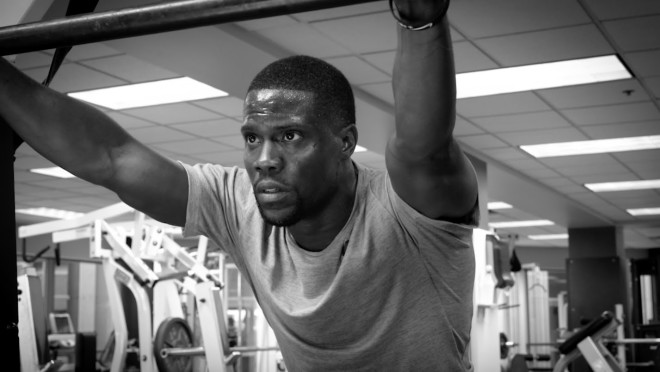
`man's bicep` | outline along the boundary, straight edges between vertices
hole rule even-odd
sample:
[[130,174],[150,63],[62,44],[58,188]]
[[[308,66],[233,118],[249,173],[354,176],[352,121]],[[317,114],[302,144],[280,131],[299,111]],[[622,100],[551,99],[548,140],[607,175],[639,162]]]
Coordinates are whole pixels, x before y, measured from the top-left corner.
[[446,153],[424,158],[415,158],[408,153],[405,146],[397,145],[396,139],[392,139],[388,144],[386,154],[386,164],[393,188],[400,198],[419,212],[427,217],[435,219],[451,219],[460,218],[472,211],[477,199],[478,189],[476,175],[471,163],[454,141],[449,145]]
[[182,165],[157,153],[145,145],[136,141],[126,145],[113,156],[113,175],[107,186],[118,194],[123,201],[153,218],[159,221],[177,226],[185,225],[188,196],[188,176]]

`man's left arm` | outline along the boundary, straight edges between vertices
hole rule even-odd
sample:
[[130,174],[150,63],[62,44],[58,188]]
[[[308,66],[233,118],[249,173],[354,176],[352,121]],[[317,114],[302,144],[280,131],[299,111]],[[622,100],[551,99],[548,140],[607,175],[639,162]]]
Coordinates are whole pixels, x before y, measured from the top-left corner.
[[[398,27],[398,46],[393,74],[393,84],[395,103],[396,129],[387,146],[386,158],[387,168],[395,191],[403,200],[425,216],[436,219],[453,219],[463,217],[473,209],[477,199],[477,181],[473,167],[452,136],[455,120],[455,107],[456,95],[455,74],[451,40],[447,18],[442,16],[431,28],[415,31]],[[426,24],[442,13],[445,0],[394,0],[402,21],[413,26]]]

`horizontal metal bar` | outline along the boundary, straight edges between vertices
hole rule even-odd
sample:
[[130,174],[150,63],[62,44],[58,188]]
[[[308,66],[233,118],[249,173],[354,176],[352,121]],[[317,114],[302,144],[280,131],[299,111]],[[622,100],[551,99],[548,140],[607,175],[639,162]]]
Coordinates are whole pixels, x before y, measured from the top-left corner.
[[[205,355],[204,347],[200,347],[182,348],[163,348],[159,350],[160,355],[164,358],[172,356],[201,356]],[[240,346],[238,347],[233,347],[229,350],[232,352],[243,353],[259,352],[272,351],[277,351],[281,349],[276,346],[267,347],[247,346]]]
[[9,55],[41,50],[91,43],[217,24],[269,17],[371,2],[376,0],[181,0],[152,5],[67,17],[46,21],[28,23],[0,28],[0,56]]
[[626,339],[614,340],[602,340],[606,343],[621,344],[660,344],[660,338],[624,338]]

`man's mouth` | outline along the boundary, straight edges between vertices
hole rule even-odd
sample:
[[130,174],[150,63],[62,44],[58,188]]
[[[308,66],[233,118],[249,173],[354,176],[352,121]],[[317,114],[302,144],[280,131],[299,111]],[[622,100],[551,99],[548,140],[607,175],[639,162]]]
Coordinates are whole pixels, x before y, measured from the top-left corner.
[[258,199],[260,203],[274,203],[280,201],[286,197],[289,193],[289,189],[282,185],[273,181],[263,181],[259,182],[255,188],[255,192]]

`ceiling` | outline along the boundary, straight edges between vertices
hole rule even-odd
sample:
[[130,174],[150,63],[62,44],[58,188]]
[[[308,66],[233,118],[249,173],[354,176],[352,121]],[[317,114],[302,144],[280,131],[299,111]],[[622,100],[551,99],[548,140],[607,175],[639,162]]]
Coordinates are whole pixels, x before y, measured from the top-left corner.
[[[519,149],[518,145],[660,134],[660,2],[651,0],[626,2],[616,0],[492,1],[454,0],[449,11],[457,73],[610,54],[618,54],[635,78],[612,82],[458,100],[455,135],[468,153],[487,163],[489,199],[511,203],[515,208],[489,214],[490,221],[551,219],[556,226],[505,230],[501,233],[519,234],[519,244],[566,247],[567,240],[537,242],[525,238],[530,234],[566,232],[566,228],[615,225],[624,227],[626,248],[660,247],[660,217],[634,217],[625,212],[626,208],[660,207],[660,190],[593,193],[582,185],[587,182],[660,179],[660,150],[654,150],[536,159]],[[136,137],[167,156],[189,163],[214,162],[226,165],[242,165],[242,140],[239,134],[243,96],[250,79],[268,63],[280,57],[295,54],[307,54],[325,59],[343,71],[355,88],[361,145],[370,151],[356,154],[354,159],[374,167],[383,167],[384,144],[393,127],[391,77],[397,29],[384,0],[360,5],[187,30],[74,47],[50,86],[63,93],[188,75],[230,93],[230,97],[118,111],[103,110]],[[15,165],[16,208],[45,207],[87,212],[119,201],[113,193],[78,179],[59,179],[27,172],[31,168],[54,166],[25,144],[18,149]],[[41,82],[46,75],[53,51],[38,51],[17,56],[16,65],[28,75]],[[43,4],[42,18],[61,18],[67,2],[61,0],[34,0]],[[146,1],[101,1],[99,9],[122,8]],[[17,214],[18,224],[34,222],[34,218]]]

